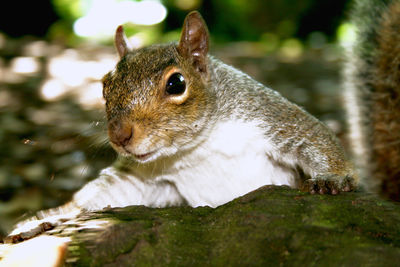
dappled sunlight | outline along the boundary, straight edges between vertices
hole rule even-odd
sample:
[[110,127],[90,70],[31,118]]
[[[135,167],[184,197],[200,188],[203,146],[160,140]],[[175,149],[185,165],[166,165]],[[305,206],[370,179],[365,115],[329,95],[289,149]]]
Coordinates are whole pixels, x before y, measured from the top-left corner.
[[342,47],[348,48],[352,46],[355,43],[356,39],[356,28],[354,24],[348,23],[343,23],[338,27],[337,32],[337,38]]
[[40,64],[37,58],[31,57],[16,57],[11,60],[10,67],[12,71],[13,72],[23,74],[32,74],[37,73],[40,69]]
[[85,108],[101,107],[103,105],[102,94],[101,78],[115,66],[117,59],[116,55],[112,54],[109,49],[105,49],[99,52],[97,49],[96,55],[89,59],[84,59],[88,56],[77,49],[69,49],[50,59],[46,67],[48,76],[41,86],[40,93],[43,99],[49,101],[58,100],[63,97],[68,96],[72,96]]
[[304,49],[303,45],[299,40],[292,38],[290,39],[288,39],[283,42],[279,52],[284,58],[291,59],[291,60],[299,58],[301,56],[302,56]]
[[56,79],[47,79],[43,84],[41,88],[41,96],[46,100],[55,100],[59,99],[62,95],[66,94],[68,91],[67,87],[60,81]]
[[118,25],[129,23],[137,25],[153,25],[161,22],[166,18],[167,10],[158,0],[147,0],[138,2],[130,1],[102,0],[93,0],[87,13],[76,21],[73,28],[75,33],[79,36],[85,37],[102,38],[108,38],[115,30]]
[[[40,95],[44,101],[55,101],[67,96],[75,98],[84,108],[93,108],[103,106],[102,93],[101,78],[114,67],[117,61],[116,55],[109,49],[105,49],[99,53],[97,50],[95,57],[88,59],[83,57],[88,55],[81,52],[77,49],[68,49],[53,57],[51,57],[43,63],[36,57],[19,57],[13,58],[9,64],[1,69],[1,81],[9,83],[20,83],[27,79],[27,76],[37,75],[42,69],[46,70],[45,78],[40,87]],[[7,99],[8,95],[0,95],[0,105]]]
[[66,244],[70,241],[70,238],[65,238],[50,236],[41,236],[16,245],[9,244],[0,246],[0,257],[6,258],[0,262],[0,267],[15,266],[42,266],[46,267],[55,266],[60,266],[66,252],[67,248]]
[[61,204],[80,186],[88,179],[95,177],[100,169],[110,164],[114,159],[114,155],[107,143],[101,82],[102,76],[113,68],[117,61],[117,54],[112,46],[102,46],[91,44],[86,44],[67,49],[57,43],[31,39],[15,40],[6,37],[4,55],[0,60],[0,155],[1,160],[0,177],[0,237],[15,221],[24,212],[37,210]]

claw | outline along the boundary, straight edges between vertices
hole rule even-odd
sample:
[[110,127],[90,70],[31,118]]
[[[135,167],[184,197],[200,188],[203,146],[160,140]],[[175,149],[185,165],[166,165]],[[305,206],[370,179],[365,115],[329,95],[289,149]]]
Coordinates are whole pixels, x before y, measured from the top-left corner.
[[344,177],[334,174],[329,175],[320,175],[311,179],[306,180],[303,185],[304,191],[308,191],[312,194],[329,194],[336,195],[343,191],[347,192],[353,190],[353,179],[350,177]]

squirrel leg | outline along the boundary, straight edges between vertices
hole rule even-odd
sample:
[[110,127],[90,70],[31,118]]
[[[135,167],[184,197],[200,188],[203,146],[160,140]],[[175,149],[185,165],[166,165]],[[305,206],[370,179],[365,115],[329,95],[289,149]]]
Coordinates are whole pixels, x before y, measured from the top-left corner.
[[75,206],[73,202],[70,202],[60,207],[40,212],[35,216],[25,221],[18,223],[16,227],[8,236],[4,238],[3,243],[18,243],[32,238],[42,234],[49,231],[62,224],[76,217],[81,211],[81,209]]
[[16,228],[12,233],[3,239],[3,242],[7,244],[13,244],[28,240],[54,228],[58,224],[54,222],[46,222],[41,220],[37,220],[35,221],[30,221],[24,225],[20,228]]

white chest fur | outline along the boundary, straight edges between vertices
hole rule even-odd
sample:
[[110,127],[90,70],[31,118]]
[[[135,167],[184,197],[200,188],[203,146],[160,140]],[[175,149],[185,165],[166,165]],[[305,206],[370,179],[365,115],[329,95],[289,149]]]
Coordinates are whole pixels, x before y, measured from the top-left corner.
[[284,185],[294,185],[294,175],[293,171],[276,163],[268,156],[276,152],[270,150],[274,147],[269,144],[261,130],[255,122],[231,121],[218,123],[215,127],[207,140],[198,147],[191,153],[175,163],[171,172],[161,179],[166,179],[174,183],[180,193],[191,206],[202,206],[207,205],[213,207],[221,205],[260,187],[267,184]]
[[103,170],[100,177],[89,183],[74,196],[74,202],[79,207],[91,210],[96,210],[107,206],[114,207],[133,205],[144,205],[154,207],[160,207],[172,205],[178,205],[185,201],[191,206],[206,206],[217,207],[260,187],[269,184],[294,186],[295,180],[295,173],[289,168],[275,162],[272,158],[282,158],[275,146],[270,142],[266,138],[256,122],[230,121],[226,122],[219,122],[212,130],[206,140],[189,152],[178,154],[171,159],[160,159],[154,163],[133,165],[130,171],[121,171],[113,167]]

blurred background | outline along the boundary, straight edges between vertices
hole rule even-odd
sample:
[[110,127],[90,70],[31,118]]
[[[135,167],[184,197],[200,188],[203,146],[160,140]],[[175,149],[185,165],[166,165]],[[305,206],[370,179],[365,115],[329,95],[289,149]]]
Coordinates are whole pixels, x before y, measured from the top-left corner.
[[106,128],[100,80],[104,74],[111,70],[118,60],[113,47],[113,34],[118,24],[124,24],[126,33],[134,47],[140,47],[154,43],[177,41],[185,15],[194,8],[201,12],[209,27],[212,41],[211,53],[249,74],[303,107],[329,125],[339,136],[343,136],[344,128],[340,94],[340,66],[344,48],[354,40],[353,26],[346,22],[346,15],[351,5],[349,0],[166,0],[42,0],[38,1],[7,1],[7,16],[0,16],[0,238],[10,229],[13,223],[39,210],[57,206],[69,200],[74,192],[89,180],[95,178],[101,168],[111,164],[116,156],[107,143]]

